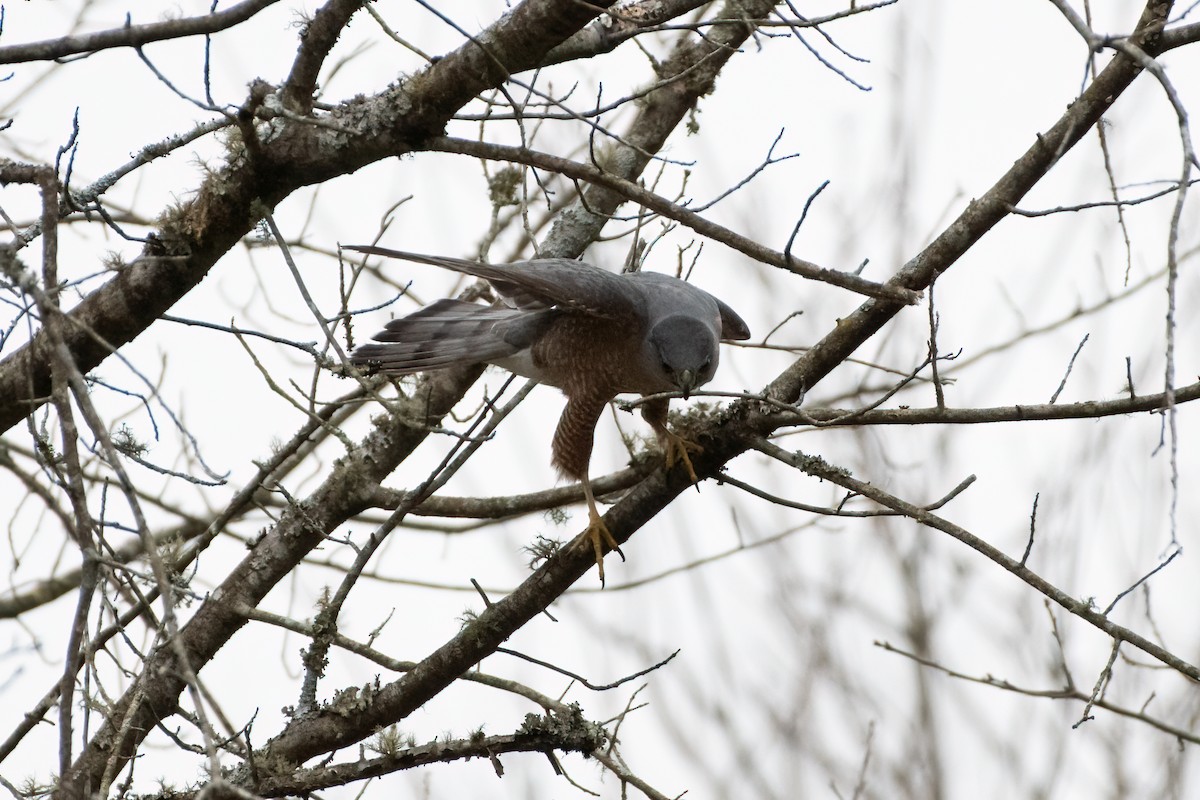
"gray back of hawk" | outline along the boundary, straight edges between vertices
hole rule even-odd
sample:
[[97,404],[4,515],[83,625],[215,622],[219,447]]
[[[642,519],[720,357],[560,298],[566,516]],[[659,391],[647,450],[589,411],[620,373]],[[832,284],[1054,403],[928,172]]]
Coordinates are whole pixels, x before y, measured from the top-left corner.
[[[395,319],[351,355],[352,362],[378,372],[400,375],[463,364],[491,363],[562,390],[568,399],[553,440],[552,462],[563,475],[582,482],[591,522],[585,534],[593,545],[603,582],[602,544],[620,550],[598,514],[587,476],[595,426],[606,404],[620,393],[652,394],[679,391],[685,396],[713,378],[719,359],[719,340],[745,340],[751,335],[744,321],[720,299],[680,279],[655,273],[615,274],[582,262],[564,259],[538,259],[499,266],[366,246],[345,249],[439,266],[488,280],[502,302],[492,306],[442,298],[405,318]],[[668,467],[682,461],[693,481],[697,480],[688,453],[700,448],[667,430],[667,399],[644,403],[642,413],[663,445]]]

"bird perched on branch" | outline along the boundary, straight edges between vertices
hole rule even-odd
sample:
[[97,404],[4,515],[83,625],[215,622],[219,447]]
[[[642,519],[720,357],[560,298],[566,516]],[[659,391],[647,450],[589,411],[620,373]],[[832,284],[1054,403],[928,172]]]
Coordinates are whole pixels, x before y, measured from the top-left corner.
[[[589,525],[584,534],[593,548],[602,584],[604,546],[621,551],[598,512],[588,475],[595,428],[606,405],[620,393],[681,392],[684,397],[713,378],[718,362],[720,340],[747,340],[751,333],[743,320],[721,300],[679,279],[657,273],[639,272],[619,275],[579,261],[551,258],[496,265],[403,252],[372,246],[349,246],[344,249],[438,266],[487,280],[503,302],[489,306],[452,299],[442,299],[406,317],[394,320],[351,355],[352,362],[378,372],[399,375],[452,366],[486,362],[562,390],[567,400],[552,442],[552,463],[563,476],[581,482],[589,512]],[[640,409],[662,444],[668,469],[681,462],[693,482],[698,481],[688,454],[701,448],[667,429],[669,399],[661,398],[645,402]]]

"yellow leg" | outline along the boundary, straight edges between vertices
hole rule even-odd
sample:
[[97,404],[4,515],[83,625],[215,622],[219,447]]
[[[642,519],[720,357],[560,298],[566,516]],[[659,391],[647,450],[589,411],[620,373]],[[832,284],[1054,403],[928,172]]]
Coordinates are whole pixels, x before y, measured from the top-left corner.
[[703,453],[703,448],[699,445],[684,438],[663,427],[657,431],[661,443],[664,451],[665,465],[670,470],[676,463],[681,462],[686,470],[692,483],[698,483],[698,478],[690,459],[689,452],[696,453]]
[[597,566],[602,587],[605,581],[605,575],[603,558],[605,545],[619,554],[624,562],[625,558],[618,544],[603,521],[598,511],[588,478],[585,476],[582,481],[589,514],[589,524],[583,535],[591,542]]
[[698,483],[698,478],[690,459],[689,453],[701,453],[704,449],[699,445],[690,441],[669,430],[667,423],[669,399],[661,399],[646,402],[642,407],[642,416],[653,429],[664,452],[665,464],[669,470],[677,463],[682,462],[692,483]]

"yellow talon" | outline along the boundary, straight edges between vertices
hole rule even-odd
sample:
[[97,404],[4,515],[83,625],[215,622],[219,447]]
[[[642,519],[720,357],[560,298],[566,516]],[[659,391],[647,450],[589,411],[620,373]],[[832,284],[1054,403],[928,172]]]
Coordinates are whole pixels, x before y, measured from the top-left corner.
[[587,528],[580,537],[579,541],[590,541],[598,569],[599,579],[603,588],[605,581],[605,574],[603,558],[605,545],[616,552],[624,562],[625,557],[619,545],[605,524],[598,511],[589,481],[585,478],[582,482],[589,513],[589,523]]
[[624,561],[624,556],[619,546],[602,520],[598,516],[589,525],[583,536],[590,540],[598,569],[599,578],[602,586],[605,582],[605,572],[603,559],[605,546],[616,552]]
[[664,455],[665,464],[667,469],[673,468],[677,462],[682,461],[692,483],[698,483],[698,478],[690,459],[689,451],[699,454],[703,452],[703,448],[699,445],[684,438],[666,429],[660,432]]

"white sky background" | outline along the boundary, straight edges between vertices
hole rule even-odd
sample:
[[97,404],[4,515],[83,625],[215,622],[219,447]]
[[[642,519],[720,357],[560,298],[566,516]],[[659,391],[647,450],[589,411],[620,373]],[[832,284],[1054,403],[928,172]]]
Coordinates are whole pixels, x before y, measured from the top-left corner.
[[[1193,788],[1199,778],[1190,746],[1179,752],[1170,736],[1104,712],[1074,731],[1081,707],[957,682],[873,646],[880,639],[909,650],[913,608],[929,613],[932,651],[945,666],[1042,690],[1062,686],[1042,597],[961,544],[909,522],[823,519],[779,508],[710,481],[684,495],[630,540],[626,564],[609,557],[610,590],[597,593],[594,574],[508,645],[605,683],[683,649],[672,665],[603,696],[570,689],[592,720],[618,714],[635,686],[648,685],[620,732],[630,767],[662,792],[699,797],[831,797],[830,780],[848,798],[873,724],[868,788],[882,798],[928,782],[915,766],[924,740],[936,747],[946,797],[1153,797],[1172,768]],[[898,5],[827,27],[839,45],[870,63],[854,63],[811,34],[807,41],[871,92],[860,91],[821,65],[794,38],[762,39],[732,61],[698,115],[699,135],[676,134],[664,156],[692,164],[687,195],[702,204],[754,169],[782,129],[776,155],[796,152],[707,213],[716,221],[781,250],[809,194],[826,179],[793,250],[816,263],[885,280],[1004,172],[1080,91],[1087,49],[1061,15],[1044,0],[903,0]],[[1024,548],[1034,494],[1039,492],[1038,539],[1029,565],[1066,591],[1104,606],[1169,551],[1169,468],[1156,415],[1094,421],[806,433],[779,442],[820,455],[917,504],[934,500],[971,473],[979,480],[942,513],[1014,556]],[[936,284],[941,350],[963,352],[946,400],[958,407],[1047,402],[1084,334],[1089,336],[1059,402],[1114,398],[1123,392],[1128,356],[1139,394],[1162,390],[1166,298],[1162,283],[977,363],[972,356],[1124,290],[1126,252],[1111,209],[1003,222]],[[124,163],[136,149],[212,117],[176,97],[126,49],[65,66],[19,66],[0,88],[0,112],[16,121],[0,140],[5,156],[51,162],[79,107],[80,135],[74,182],[84,185]],[[222,503],[301,419],[271,391],[232,337],[161,322],[121,352],[160,386],[228,487],[206,490],[143,472],[134,475],[199,514]],[[538,516],[460,536],[397,530],[375,567],[385,576],[462,586],[454,592],[369,582],[356,590],[342,617],[343,633],[362,640],[395,609],[376,646],[400,659],[419,659],[458,630],[461,611],[481,607],[470,578],[499,594],[526,576],[524,546],[540,533],[573,537],[585,515],[576,508],[564,527]],[[386,210],[408,194],[382,244],[412,251],[470,256],[487,227],[489,210],[478,163],[433,154],[383,162],[289,198],[274,213],[282,231],[320,249],[371,241]],[[759,339],[790,313],[802,310],[771,341],[808,346],[859,304],[859,298],[764,267],[709,241],[691,279],[734,305]],[[320,336],[277,249],[232,250],[171,313],[311,341]],[[202,673],[230,718],[267,735],[298,696],[298,638],[251,625]],[[562,404],[556,391],[541,387],[444,491],[451,495],[493,495],[552,486],[548,441]],[[1153,620],[1170,650],[1197,662],[1196,414],[1180,410],[1178,535],[1185,553],[1152,581]],[[1144,75],[1108,115],[1116,177],[1132,196],[1179,176],[1179,131],[1160,87]],[[58,677],[74,595],[0,626],[0,731],[6,732]],[[301,5],[274,8],[213,40],[213,98],[238,106],[252,78],[278,83],[290,68]],[[367,790],[392,796],[581,797],[538,756],[507,756],[503,781],[479,761],[388,777]],[[44,578],[51,559],[75,566],[51,520],[38,517],[8,476],[0,477],[0,512],[9,526],[0,569],[14,588]],[[437,734],[510,731],[532,707],[474,686],[452,688],[401,725],[421,742]],[[375,42],[322,86],[328,102],[379,90],[421,62],[383,39],[364,13],[339,44],[334,59]],[[192,191],[221,150],[213,138],[126,178],[107,198],[151,215]],[[1197,703],[1179,678],[1118,663],[1109,699],[1154,714],[1195,731]],[[1021,204],[1029,210],[1108,199],[1094,131]],[[618,97],[651,78],[629,43],[608,57],[546,71],[541,87]],[[1176,373],[1182,385],[1198,374],[1195,197],[1181,224]],[[906,371],[924,357],[929,324],[925,305],[909,309],[855,356]],[[1163,268],[1171,197],[1126,211],[1133,246],[1130,284]],[[730,474],[793,500],[835,504],[841,493],[748,453],[730,464]],[[10,2],[0,44],[60,36],[68,30],[79,2]],[[98,271],[108,250],[132,259],[140,248],[94,226],[63,231],[61,272],[75,279]],[[726,349],[714,390],[759,390],[792,359],[783,353]],[[1108,659],[1109,641],[1079,620],[1057,614],[1077,684],[1088,690]],[[406,38],[434,54],[457,47],[461,37],[412,4],[375,4]],[[184,93],[202,94],[200,40],[149,45],[145,52]],[[337,573],[312,567],[278,589],[263,606],[304,619]],[[56,732],[46,724],[0,770],[10,782],[56,770]],[[138,766],[137,791],[153,791],[155,779],[196,780],[195,764],[160,739]],[[453,292],[456,276],[399,261],[384,268],[424,302]],[[843,364],[805,403],[851,405],[841,394],[862,385],[885,388],[889,376]],[[337,312],[337,266],[327,257],[296,251],[307,285],[329,316]],[[1186,107],[1200,109],[1200,67],[1192,47],[1162,59]],[[312,366],[301,353],[258,340],[254,352],[281,378],[308,385]],[[566,679],[499,655],[482,666],[557,696]],[[619,586],[793,528],[795,535],[634,589]],[[228,540],[204,555],[194,588],[209,590],[246,551]],[[378,667],[337,652],[322,693],[372,680]],[[393,478],[391,486],[414,487],[450,444],[436,435]],[[628,459],[609,418],[598,432],[593,476],[623,467]],[[1141,4],[1094,2],[1098,32],[1126,32]],[[502,4],[478,2],[445,9],[470,32],[494,20]],[[143,439],[153,439],[151,421],[126,398],[97,393]],[[566,759],[573,778],[611,798],[620,786],[577,757]],[[80,31],[119,26],[127,5],[100,2],[90,5]],[[162,434],[148,458],[180,470],[178,437],[156,409]],[[1141,593],[1119,606],[1114,619],[1154,638]],[[13,218],[30,220],[37,198],[26,188],[5,188],[2,205]],[[287,488],[299,497],[316,485],[338,452],[331,447]],[[407,299],[357,320],[358,338],[417,305]],[[670,270],[687,230],[656,244],[646,268]],[[629,240],[592,249],[592,261],[617,269]],[[112,358],[95,373],[126,388],[138,382]],[[358,294],[359,304],[386,301],[395,291],[380,284]],[[932,694],[933,721],[914,716],[920,691]],[[895,402],[932,406],[932,389],[918,389]],[[350,385],[326,376],[318,393],[329,400]],[[176,3],[167,14],[202,14],[208,3]],[[673,197],[680,171],[671,167],[659,192]],[[647,432],[635,416],[618,415],[625,431]],[[544,148],[579,156],[548,132]],[[347,427],[352,441],[367,430],[363,414]],[[803,3],[813,17],[844,4]],[[1120,790],[1115,763],[1139,782]],[[505,376],[492,370],[481,384],[495,390]],[[4,440],[28,444],[28,433],[17,427]],[[472,137],[478,128],[460,122],[450,132]],[[161,13],[136,9],[135,23]],[[491,256],[513,255],[502,240]],[[626,113],[605,120],[619,131]]]

